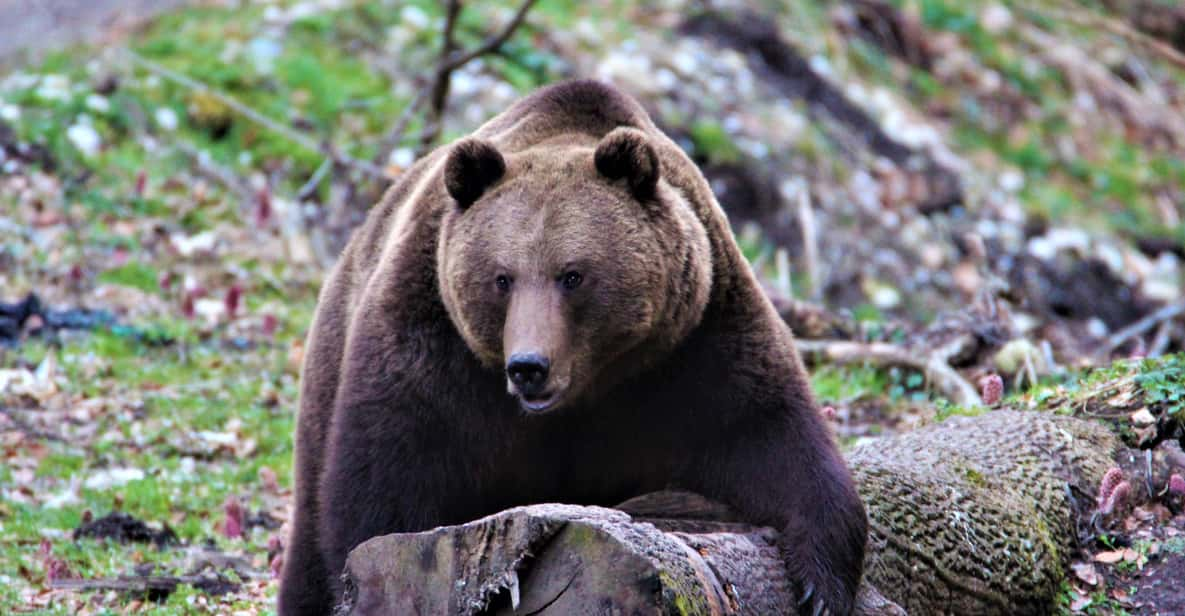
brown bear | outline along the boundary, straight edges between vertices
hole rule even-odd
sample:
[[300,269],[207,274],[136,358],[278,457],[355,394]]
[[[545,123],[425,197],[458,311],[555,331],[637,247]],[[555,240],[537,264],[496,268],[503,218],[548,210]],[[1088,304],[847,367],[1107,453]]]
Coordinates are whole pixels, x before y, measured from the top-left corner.
[[806,614],[850,612],[862,570],[867,520],[852,479],[815,406],[791,333],[765,297],[734,240],[725,216],[697,168],[629,96],[596,81],[573,81],[538,90],[479,128],[472,136],[433,151],[403,174],[353,237],[322,291],[308,341],[296,438],[295,511],[280,585],[280,614],[325,614],[336,597],[347,552],[372,536],[461,523],[514,506],[543,502],[612,505],[637,495],[670,487],[690,490],[731,505],[744,519],[780,529],[783,554]]

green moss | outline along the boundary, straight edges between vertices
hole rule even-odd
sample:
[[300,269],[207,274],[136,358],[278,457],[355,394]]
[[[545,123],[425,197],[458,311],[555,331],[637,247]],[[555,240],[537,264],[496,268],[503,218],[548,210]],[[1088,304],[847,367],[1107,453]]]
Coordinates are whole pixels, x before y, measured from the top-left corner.
[[944,399],[938,399],[935,403],[935,420],[941,422],[952,417],[959,416],[973,417],[980,415],[989,410],[987,407],[980,406],[974,407],[970,407],[954,404]]
[[696,153],[713,162],[722,163],[735,163],[741,160],[741,152],[725,129],[718,123],[701,119],[690,127],[690,136],[694,144]]
[[985,483],[985,480],[982,474],[976,470],[968,467],[960,469],[962,474],[974,487],[984,487]]
[[121,266],[102,272],[98,278],[99,282],[115,284],[135,288],[150,293],[154,293],[159,289],[158,272],[153,268],[145,264],[137,262],[130,262]]
[[845,366],[831,365],[823,365],[811,373],[812,390],[821,401],[844,404],[859,400],[874,399],[886,394],[890,386],[890,378],[886,372],[873,366],[849,365]]

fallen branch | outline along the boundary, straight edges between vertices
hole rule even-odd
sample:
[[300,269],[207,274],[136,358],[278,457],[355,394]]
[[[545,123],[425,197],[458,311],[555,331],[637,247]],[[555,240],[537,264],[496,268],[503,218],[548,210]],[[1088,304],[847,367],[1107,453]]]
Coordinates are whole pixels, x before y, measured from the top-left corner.
[[898,346],[885,343],[865,343],[829,340],[799,340],[794,343],[800,352],[808,356],[815,356],[827,361],[843,364],[861,362],[868,362],[880,365],[894,365],[908,367],[921,371],[938,391],[957,404],[964,406],[981,406],[982,402],[979,394],[974,387],[955,370],[943,361],[933,357],[919,357]]
[[215,595],[225,594],[238,588],[238,584],[229,581],[219,575],[186,575],[182,576],[121,576],[117,578],[73,579],[54,579],[50,585],[53,589],[79,592],[98,591],[112,591],[132,593],[145,593],[151,596],[165,597],[175,591],[179,585],[189,585],[204,592]]
[[1164,306],[1114,333],[1105,341],[1100,350],[1099,355],[1106,356],[1132,338],[1144,333],[1161,323],[1169,321],[1185,313],[1185,298],[1174,303]]
[[321,144],[312,138],[274,120],[232,97],[216,90],[205,84],[143,57],[130,50],[124,51],[133,63],[165,79],[195,91],[207,94],[248,119],[312,152],[321,153],[331,158],[337,163],[360,171],[379,179],[388,179],[381,168],[367,161],[361,160],[339,151],[330,144]]

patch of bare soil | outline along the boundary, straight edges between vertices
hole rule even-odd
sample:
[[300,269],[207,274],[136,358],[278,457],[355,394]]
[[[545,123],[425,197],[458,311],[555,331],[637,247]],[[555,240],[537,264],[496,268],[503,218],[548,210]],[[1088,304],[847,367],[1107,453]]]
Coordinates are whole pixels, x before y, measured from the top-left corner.
[[1185,553],[1167,555],[1157,562],[1150,562],[1143,572],[1130,582],[1137,587],[1135,595],[1138,605],[1134,610],[1135,614],[1152,616],[1156,615],[1185,614]]
[[128,514],[120,512],[112,512],[104,517],[84,522],[74,531],[74,539],[80,538],[111,539],[120,543],[135,542],[152,543],[160,547],[178,543],[178,538],[175,532],[166,524],[160,529],[153,529],[144,522]]

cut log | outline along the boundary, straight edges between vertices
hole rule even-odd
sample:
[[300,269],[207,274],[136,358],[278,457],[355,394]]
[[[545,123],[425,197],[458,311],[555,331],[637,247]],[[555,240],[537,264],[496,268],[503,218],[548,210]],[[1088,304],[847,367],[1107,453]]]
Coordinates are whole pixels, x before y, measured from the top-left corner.
[[[402,614],[590,615],[595,614],[792,614],[794,601],[772,530],[734,522],[701,519],[703,514],[728,519],[727,511],[691,493],[663,492],[633,500],[616,509],[548,504],[514,508],[474,522],[421,533],[396,534],[375,538],[354,549],[347,562],[347,592],[338,613],[359,615]],[[905,613],[868,587],[861,595],[859,614],[886,616]],[[661,513],[681,516],[677,519],[642,517]]]
[[[869,513],[871,529],[858,615],[915,613],[1036,614],[1051,612],[1080,529],[1087,526],[1101,476],[1119,460],[1131,473],[1131,453],[1107,427],[1098,422],[1044,413],[999,411],[972,418],[957,418],[902,436],[880,440],[852,451],[847,457]],[[625,502],[616,509],[547,504],[516,508],[463,525],[375,538],[357,547],[348,557],[341,614],[669,614],[794,614],[794,599],[770,529],[743,525],[723,507],[687,493],[660,493]]]

